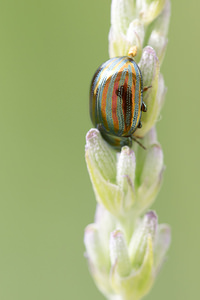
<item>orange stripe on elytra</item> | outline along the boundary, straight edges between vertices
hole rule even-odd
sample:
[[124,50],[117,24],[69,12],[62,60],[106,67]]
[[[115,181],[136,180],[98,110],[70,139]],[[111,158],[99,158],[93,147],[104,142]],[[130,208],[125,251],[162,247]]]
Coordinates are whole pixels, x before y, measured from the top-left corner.
[[[109,130],[107,121],[106,110],[106,104],[108,100],[107,97],[108,89],[110,84],[111,78],[110,76],[107,80],[103,89],[101,104],[101,114],[105,128],[108,130]],[[111,100],[112,102],[112,99]]]
[[117,115],[117,109],[119,104],[118,97],[118,93],[119,85],[122,73],[123,67],[122,67],[118,73],[115,79],[115,84],[114,82],[112,97],[112,115],[114,127],[115,132],[117,133],[119,130],[119,121]]
[[137,124],[138,124],[140,119],[141,105],[141,76],[139,72],[139,94],[138,109]]
[[132,96],[132,116],[131,120],[132,120],[130,128],[131,128],[132,124],[133,124],[133,120],[135,108],[135,96],[136,80],[136,73],[135,68],[133,64],[131,64],[132,76],[132,84],[131,88]]

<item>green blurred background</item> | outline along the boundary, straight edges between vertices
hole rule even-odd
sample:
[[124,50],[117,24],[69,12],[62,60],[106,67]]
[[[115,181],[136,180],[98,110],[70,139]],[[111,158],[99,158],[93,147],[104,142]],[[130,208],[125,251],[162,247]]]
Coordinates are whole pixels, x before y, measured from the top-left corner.
[[[84,227],[93,220],[95,208],[95,200],[84,160],[85,135],[91,126],[88,110],[88,94],[91,77],[98,66],[108,58],[108,34],[110,23],[110,0],[97,1],[41,0],[1,0],[0,5],[0,168],[0,300],[38,300],[91,299],[99,300],[103,298],[94,285],[88,271],[84,256],[83,235]],[[153,300],[200,299],[199,285],[200,221],[199,215],[200,203],[198,188],[199,184],[199,111],[200,107],[199,94],[199,18],[200,2],[193,0],[188,1],[176,0],[172,5],[172,14],[168,49],[162,68],[168,90],[166,101],[162,114],[162,121],[158,123],[158,135],[165,154],[166,170],[164,184],[154,206],[159,216],[159,221],[171,224],[173,237],[168,259],[153,289],[146,299]]]

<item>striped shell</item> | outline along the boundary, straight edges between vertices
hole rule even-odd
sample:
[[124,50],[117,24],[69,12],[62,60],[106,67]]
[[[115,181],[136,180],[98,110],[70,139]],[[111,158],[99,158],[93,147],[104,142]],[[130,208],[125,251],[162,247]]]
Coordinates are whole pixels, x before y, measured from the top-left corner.
[[103,137],[114,147],[119,148],[124,145],[128,145],[131,146],[131,136],[137,128],[140,122],[141,114],[141,109],[143,101],[143,85],[141,72],[136,62],[130,57],[115,57],[107,61],[98,68],[92,79],[90,93],[90,117],[95,127],[99,128]]

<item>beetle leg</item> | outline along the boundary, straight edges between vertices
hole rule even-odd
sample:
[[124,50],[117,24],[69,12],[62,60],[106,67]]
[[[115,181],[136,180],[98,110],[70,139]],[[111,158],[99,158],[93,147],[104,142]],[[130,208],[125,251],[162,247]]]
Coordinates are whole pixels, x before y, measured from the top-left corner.
[[142,111],[145,112],[147,111],[147,107],[145,103],[143,101],[141,108]]
[[100,123],[99,122],[96,126],[97,129],[101,132],[104,130],[103,125]]
[[145,150],[147,150],[147,148],[141,143],[133,136],[131,136],[132,141],[133,140],[141,147]]
[[148,89],[152,87],[152,85],[148,86],[143,88],[143,92],[147,91]]
[[137,127],[140,128],[142,128],[142,124],[141,120],[140,120]]

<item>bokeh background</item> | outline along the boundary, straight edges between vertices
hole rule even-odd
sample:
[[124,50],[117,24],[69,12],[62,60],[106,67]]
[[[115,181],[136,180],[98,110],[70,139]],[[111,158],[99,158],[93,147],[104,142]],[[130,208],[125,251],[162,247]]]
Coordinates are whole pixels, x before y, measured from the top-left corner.
[[[94,285],[88,271],[84,257],[83,232],[86,225],[92,222],[96,205],[84,158],[85,135],[91,126],[88,109],[88,97],[90,81],[96,68],[104,61],[108,59],[108,35],[110,24],[110,0],[97,1],[41,0],[1,0],[0,5],[0,300],[29,300],[104,299]],[[161,121],[157,124],[159,140],[164,148],[166,169],[163,187],[153,207],[159,215],[159,221],[171,224],[173,236],[172,243],[168,258],[153,289],[146,299],[153,300],[200,299],[199,280],[200,227],[199,168],[200,127],[199,116],[200,107],[199,92],[199,53],[200,41],[199,36],[200,24],[199,20],[200,2],[193,0],[187,1],[177,0],[172,2],[172,14],[167,53],[162,67],[168,91]]]

